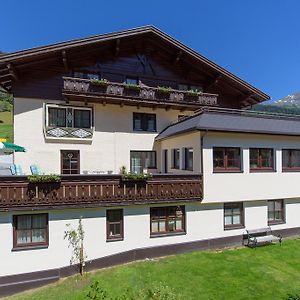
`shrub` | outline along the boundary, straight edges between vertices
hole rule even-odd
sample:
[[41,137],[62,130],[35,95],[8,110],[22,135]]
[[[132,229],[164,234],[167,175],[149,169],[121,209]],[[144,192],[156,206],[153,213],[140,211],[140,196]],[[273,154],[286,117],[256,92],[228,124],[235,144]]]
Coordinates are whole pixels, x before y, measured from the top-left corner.
[[131,289],[125,289],[127,290],[118,296],[113,297],[105,290],[101,287],[99,281],[95,281],[95,282],[91,284],[89,290],[87,294],[87,299],[97,300],[101,300],[105,299],[110,300],[133,300],[137,299],[142,300],[179,300],[180,298],[170,287],[162,285],[161,283],[155,284],[148,288],[142,289],[134,293]]
[[146,173],[141,174],[125,173],[127,174],[123,174],[123,179],[130,180],[137,180],[135,181],[143,180],[147,180],[151,178],[153,176],[150,174],[144,174]]
[[298,294],[289,294],[288,293],[287,298],[284,299],[288,300],[300,300],[300,295]]
[[49,175],[29,175],[28,177],[28,181],[31,183],[35,183],[52,182],[59,182],[61,181],[61,177],[59,175],[51,174]]
[[93,79],[92,81],[91,79],[91,84],[100,86],[104,86],[108,84],[108,81],[105,79],[99,79],[101,80],[97,79]]
[[170,87],[158,86],[158,92],[168,94],[169,94],[174,90]]
[[198,96],[199,95],[203,93],[196,90],[188,90],[187,93],[187,95],[192,96]]
[[136,84],[125,84],[125,88],[127,89],[136,90],[140,90],[141,86],[140,88],[140,85]]

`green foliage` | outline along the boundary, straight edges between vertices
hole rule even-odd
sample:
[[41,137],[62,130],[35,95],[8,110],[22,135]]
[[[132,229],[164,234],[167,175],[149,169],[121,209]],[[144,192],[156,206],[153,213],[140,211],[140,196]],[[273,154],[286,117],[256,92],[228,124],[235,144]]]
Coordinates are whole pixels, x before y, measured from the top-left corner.
[[12,94],[10,94],[5,91],[1,89],[0,90],[0,112],[3,111],[12,111],[13,103],[13,98]]
[[140,90],[141,88],[141,86],[137,84],[125,84],[125,88],[127,89],[136,90]]
[[28,181],[31,183],[35,183],[52,182],[59,182],[61,181],[61,177],[59,175],[53,174],[49,174],[51,175],[29,175],[28,177]]
[[90,286],[89,290],[87,294],[87,298],[93,300],[101,300],[105,299],[110,300],[133,300],[137,299],[142,300],[176,300],[180,299],[171,288],[160,283],[154,284],[150,287],[139,290],[134,293],[132,290],[128,289],[120,295],[116,296],[109,295],[107,291],[101,287],[99,281],[94,281]]
[[157,91],[161,93],[168,94],[169,94],[174,91],[171,87],[158,86]]
[[91,79],[91,84],[101,86],[106,86],[108,84],[108,80],[104,79],[99,79],[101,80],[97,79],[93,79],[92,81]]
[[188,96],[197,96],[202,94],[203,93],[196,90],[188,90],[187,93]]
[[109,299],[107,291],[101,288],[100,285],[99,281],[94,281],[90,286],[90,288],[87,294],[87,298],[93,300],[98,300]]
[[126,175],[128,173],[125,165],[124,165],[120,167],[119,173],[122,175]]
[[122,179],[125,180],[142,181],[147,180],[152,178],[152,174],[143,173],[141,174],[136,174],[128,172],[127,171],[126,166],[122,165],[119,171],[120,175],[122,175]]
[[153,175],[144,173],[140,174],[126,173],[127,174],[123,174],[123,179],[127,180],[140,181],[147,180],[152,178],[152,176]]
[[296,106],[279,106],[275,105],[257,104],[259,105],[255,105],[250,109],[252,110],[262,112],[278,114],[279,114],[300,115],[300,107]]
[[284,299],[286,300],[300,300],[300,295],[298,294],[289,294],[288,293],[287,298]]
[[64,233],[64,239],[67,239],[69,242],[69,249],[71,246],[72,250],[72,255],[70,260],[70,264],[79,264],[80,272],[81,275],[83,275],[85,261],[87,257],[84,251],[84,236],[85,234],[82,223],[82,219],[80,218],[79,220],[77,229],[70,228],[70,224],[67,224],[67,229]]

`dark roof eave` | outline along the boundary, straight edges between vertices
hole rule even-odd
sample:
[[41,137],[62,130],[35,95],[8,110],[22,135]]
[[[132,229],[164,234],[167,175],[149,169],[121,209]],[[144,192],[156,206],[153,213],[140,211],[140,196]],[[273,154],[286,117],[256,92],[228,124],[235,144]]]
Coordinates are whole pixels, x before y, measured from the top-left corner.
[[6,64],[15,60],[19,60],[26,57],[31,56],[51,53],[60,51],[65,50],[69,48],[77,47],[98,42],[109,40],[116,38],[128,37],[133,35],[142,34],[151,32],[155,34],[166,41],[172,44],[176,47],[209,66],[218,72],[248,89],[262,98],[259,102],[270,99],[270,96],[266,94],[230,72],[221,67],[202,55],[178,41],[162,31],[153,26],[145,26],[128,30],[94,36],[86,38],[73,40],[54,44],[46,46],[38,47],[31,49],[19,51],[12,53],[7,54],[0,56],[0,67],[2,63],[5,70]]

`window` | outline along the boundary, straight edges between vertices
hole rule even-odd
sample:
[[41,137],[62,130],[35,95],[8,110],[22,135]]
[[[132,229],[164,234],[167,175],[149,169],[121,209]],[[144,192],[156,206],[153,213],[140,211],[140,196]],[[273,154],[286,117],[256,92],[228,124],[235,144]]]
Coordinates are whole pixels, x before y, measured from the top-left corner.
[[243,203],[225,203],[224,206],[224,229],[235,229],[244,227],[243,216]]
[[75,150],[61,150],[61,174],[80,174],[80,155],[79,151]]
[[300,171],[300,150],[282,150],[282,168],[287,171],[290,170],[296,170]]
[[123,235],[123,209],[113,209],[111,210],[107,210],[106,216],[107,220],[107,240],[123,240],[124,236]]
[[73,114],[74,118],[74,127],[77,128],[91,128],[91,111],[89,110],[82,110],[76,109]]
[[151,235],[166,234],[181,232],[185,232],[185,206],[171,206],[169,207],[160,207],[150,208],[151,230]]
[[137,77],[126,77],[126,81],[125,82],[126,84],[139,85],[139,81]]
[[55,108],[49,107],[48,112],[49,116],[48,118],[48,122],[49,126],[54,127],[66,127],[66,109],[64,108]]
[[145,169],[156,169],[156,151],[130,151],[130,169],[132,173],[137,174],[143,174]]
[[173,154],[173,158],[172,165],[173,169],[179,169],[180,167],[180,149],[172,149]]
[[196,92],[203,92],[203,88],[200,86],[185,84],[178,84],[178,90],[186,91],[191,90],[195,91]]
[[156,116],[155,114],[139,113],[133,113],[133,130],[138,131],[144,131],[155,132],[156,130]]
[[193,169],[193,148],[186,148],[184,149],[185,151],[185,169],[188,170],[192,171]]
[[273,149],[254,148],[250,148],[250,169],[251,171],[262,170],[266,170],[266,171],[270,170],[274,170],[273,150]]
[[284,221],[284,207],[283,200],[269,200],[268,203],[268,224],[270,225],[274,224],[283,223]]
[[98,74],[88,73],[87,75],[86,73],[86,78],[92,80],[98,80],[99,79],[99,75]]
[[16,248],[21,247],[48,246],[48,214],[35,214],[33,215],[17,215],[13,216],[13,247]]
[[213,149],[213,168],[214,172],[235,171],[241,171],[241,165],[240,148],[228,148],[230,147],[224,148],[216,147],[214,148]]
[[46,109],[47,109],[48,117],[47,126],[51,127],[55,127],[78,128],[92,128],[92,108],[78,108],[66,106],[67,107],[59,106],[47,106]]

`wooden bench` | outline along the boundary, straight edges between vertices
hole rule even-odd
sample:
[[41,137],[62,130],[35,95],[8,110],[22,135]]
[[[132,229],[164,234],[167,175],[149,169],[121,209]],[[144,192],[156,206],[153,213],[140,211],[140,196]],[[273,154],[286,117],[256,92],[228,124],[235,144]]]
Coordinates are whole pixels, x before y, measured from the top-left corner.
[[274,235],[272,232],[272,231],[271,227],[266,227],[264,228],[257,229],[251,230],[246,230],[247,232],[247,239],[248,241],[247,246],[251,247],[255,247],[259,245],[271,243],[275,242],[279,242],[281,246],[282,240],[282,236],[280,235]]

